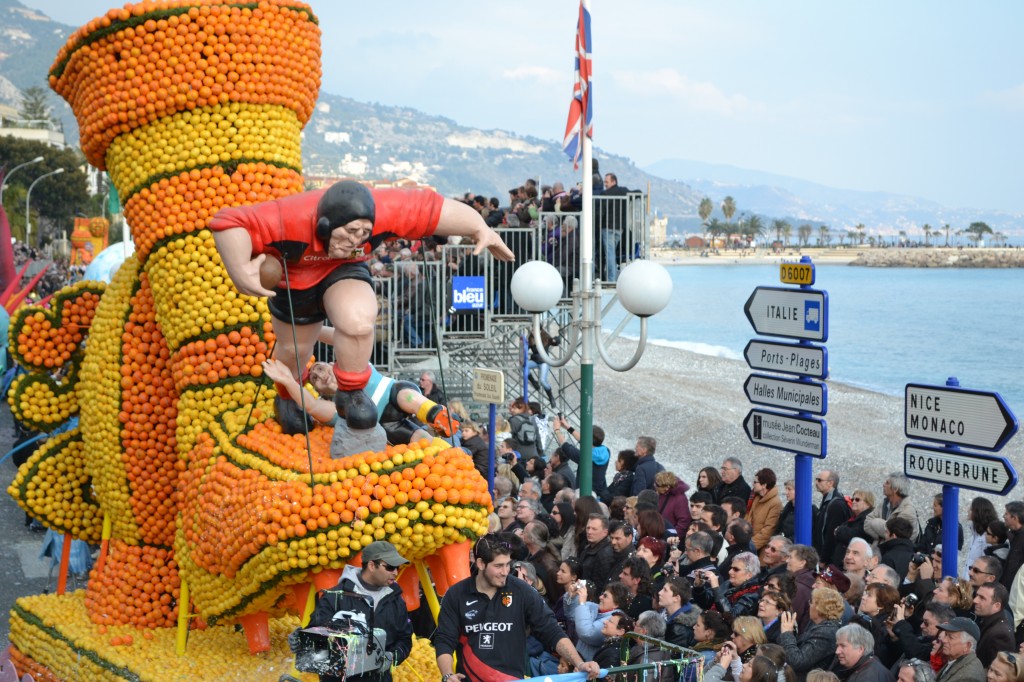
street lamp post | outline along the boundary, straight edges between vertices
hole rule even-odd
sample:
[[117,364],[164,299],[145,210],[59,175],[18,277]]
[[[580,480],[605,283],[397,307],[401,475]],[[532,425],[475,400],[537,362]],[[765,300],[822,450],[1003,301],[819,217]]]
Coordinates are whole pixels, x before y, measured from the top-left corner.
[[2,205],[3,197],[3,192],[8,180],[15,172],[24,167],[30,165],[44,161],[44,157],[40,156],[26,162],[18,165],[5,174],[2,183],[0,183],[0,205]]
[[606,365],[616,371],[627,371],[636,365],[645,350],[648,318],[662,310],[668,304],[672,291],[671,277],[663,266],[646,260],[636,260],[620,272],[617,282],[617,293],[624,308],[641,319],[640,339],[633,356],[624,363],[616,363],[609,356],[601,338],[601,291],[594,288],[589,277],[583,277],[583,285],[573,292],[573,303],[570,340],[561,358],[551,358],[544,349],[540,334],[540,314],[556,306],[563,290],[562,278],[553,266],[543,261],[531,261],[518,268],[512,279],[511,290],[514,300],[532,315],[534,344],[546,363],[554,367],[563,367],[573,358],[577,348],[581,348],[580,458],[577,478],[581,495],[592,494],[593,402],[593,350],[594,346]]
[[30,227],[31,229],[29,209],[31,193],[36,184],[47,177],[63,173],[66,170],[63,168],[58,168],[35,179],[30,185],[26,197],[26,245],[30,245]]

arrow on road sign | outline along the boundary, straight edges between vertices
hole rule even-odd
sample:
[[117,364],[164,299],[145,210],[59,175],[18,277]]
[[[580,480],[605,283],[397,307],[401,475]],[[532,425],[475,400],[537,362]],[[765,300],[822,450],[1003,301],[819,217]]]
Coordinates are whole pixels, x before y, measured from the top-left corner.
[[821,415],[827,413],[827,391],[825,385],[821,383],[755,374],[750,374],[744,384],[744,390],[751,403],[779,407]]
[[828,298],[826,292],[817,290],[769,287],[756,287],[744,306],[744,311],[754,330],[760,334],[825,342],[828,336]]
[[827,429],[825,421],[820,419],[798,417],[756,408],[749,412],[743,424],[746,433],[752,444],[823,458],[826,453]]
[[907,384],[905,391],[905,435],[909,438],[997,451],[1005,445],[1018,430],[1018,421],[997,393],[970,390],[956,387]]
[[814,377],[822,380],[828,377],[827,349],[821,346],[803,345],[752,339],[744,349],[744,356],[750,368]]
[[907,476],[925,481],[1003,495],[1007,494],[1017,484],[1017,474],[1007,459],[998,456],[922,446],[906,445],[904,449],[904,468]]

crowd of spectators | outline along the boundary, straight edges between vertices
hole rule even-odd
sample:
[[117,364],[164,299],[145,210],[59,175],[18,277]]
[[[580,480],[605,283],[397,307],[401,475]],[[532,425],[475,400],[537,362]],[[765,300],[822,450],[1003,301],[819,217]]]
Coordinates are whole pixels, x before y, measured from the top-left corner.
[[[727,456],[718,467],[703,468],[692,487],[656,460],[656,439],[644,435],[611,462],[604,446],[594,449],[594,495],[580,496],[575,484],[579,455],[574,429],[562,418],[554,418],[554,438],[529,453],[512,437],[503,443],[490,532],[501,534],[512,547],[513,573],[534,586],[545,599],[583,658],[607,667],[643,661],[675,661],[683,654],[670,647],[621,640],[631,630],[700,654],[700,662],[689,666],[666,665],[657,671],[658,680],[800,680],[999,681],[1024,682],[1024,658],[1018,658],[1024,623],[1024,502],[1008,502],[1001,518],[988,498],[973,499],[958,549],[966,560],[960,576],[942,576],[942,498],[915,499],[909,478],[898,472],[887,476],[877,490],[859,486],[846,495],[834,468],[816,472],[811,544],[795,544],[794,481],[782,481],[770,467],[745,475],[741,459]],[[534,676],[566,671],[566,663],[534,641],[529,652]],[[594,426],[594,443],[602,442],[605,433]]]

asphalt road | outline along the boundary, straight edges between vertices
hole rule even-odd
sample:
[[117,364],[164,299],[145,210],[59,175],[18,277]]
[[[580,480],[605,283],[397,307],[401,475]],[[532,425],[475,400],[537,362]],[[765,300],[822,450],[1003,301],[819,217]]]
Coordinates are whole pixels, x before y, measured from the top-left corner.
[[[4,558],[0,563],[0,633],[2,637],[2,645],[5,650],[9,643],[9,612],[16,600],[23,596],[56,591],[57,569],[53,569],[51,577],[49,561],[40,560],[39,556],[45,535],[41,532],[33,532],[24,525],[25,514],[6,492],[17,472],[12,460],[8,459],[0,465],[0,481],[2,488],[0,495],[0,544]],[[10,410],[5,399],[0,407],[0,458],[9,452],[15,440]],[[69,579],[69,589],[73,589],[74,585]]]

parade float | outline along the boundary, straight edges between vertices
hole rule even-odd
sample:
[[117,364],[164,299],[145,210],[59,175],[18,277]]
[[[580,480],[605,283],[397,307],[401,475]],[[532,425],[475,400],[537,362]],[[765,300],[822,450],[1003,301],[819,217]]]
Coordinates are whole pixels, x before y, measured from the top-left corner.
[[[320,30],[310,7],[290,0],[238,1],[145,2],[110,11],[73,33],[51,67],[49,84],[72,106],[79,123],[82,148],[90,164],[107,171],[121,198],[135,250],[107,283],[84,281],[60,292],[44,307],[21,307],[10,320],[10,350],[25,373],[13,384],[9,399],[15,418],[51,434],[77,416],[79,426],[50,437],[19,471],[9,491],[23,509],[50,529],[102,547],[85,590],[20,598],[11,612],[10,663],[37,680],[275,680],[293,665],[285,637],[310,613],[316,590],[334,586],[343,567],[374,539],[389,539],[411,563],[399,577],[409,608],[419,607],[418,581],[435,613],[437,591],[467,574],[469,542],[485,532],[492,505],[486,484],[464,452],[436,439],[332,460],[328,451],[331,431],[319,426],[306,438],[283,434],[273,417],[273,384],[262,377],[262,365],[275,344],[265,301],[237,293],[222,265],[207,224],[220,208],[280,198],[302,190],[300,136],[317,100],[320,75]],[[429,644],[417,641],[412,658],[396,670],[396,679],[437,679]]]

